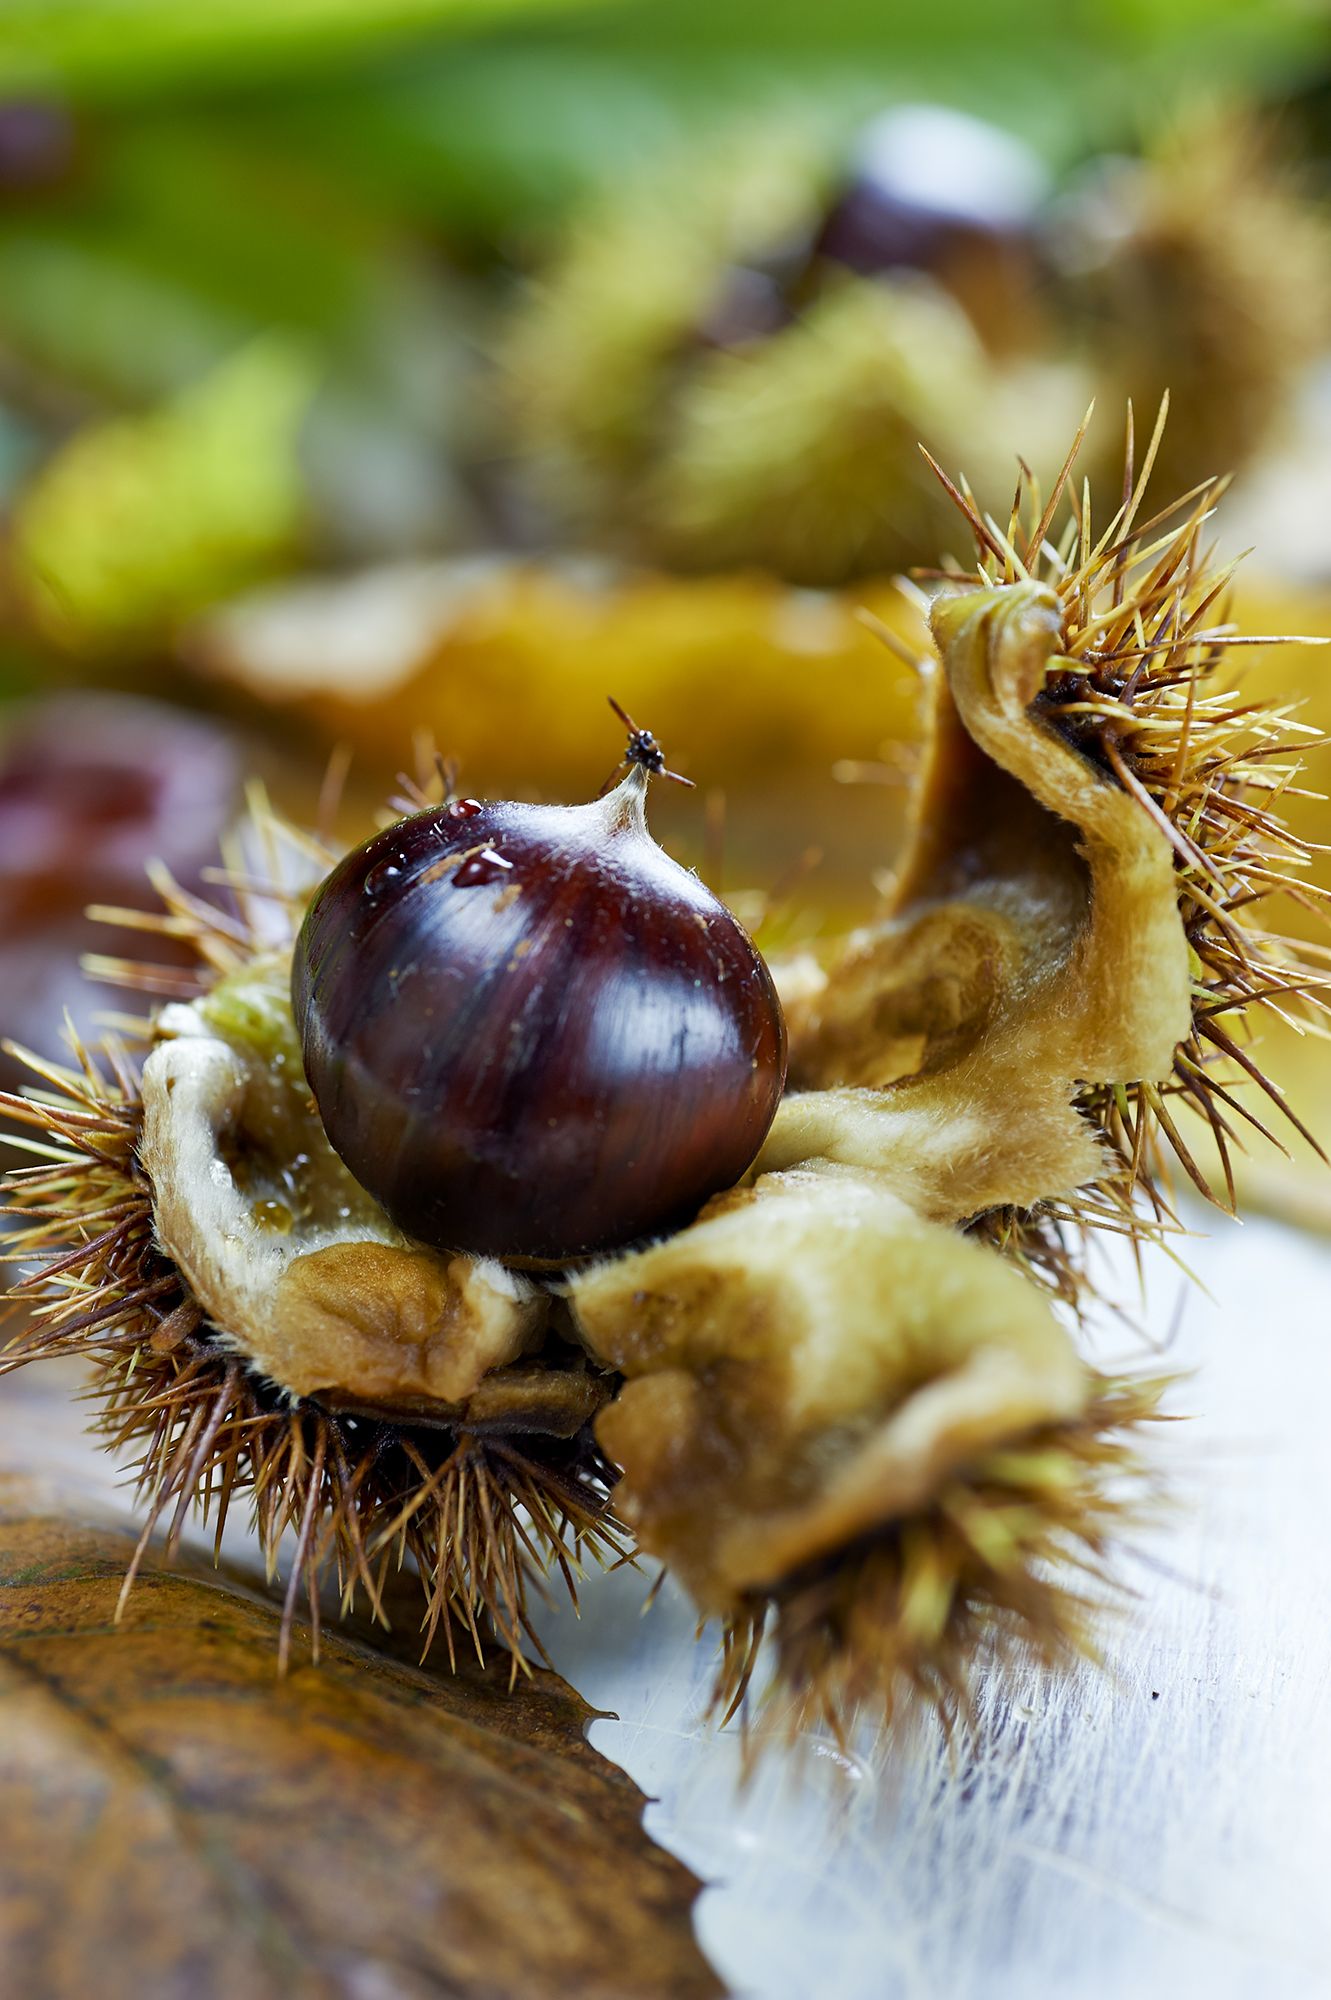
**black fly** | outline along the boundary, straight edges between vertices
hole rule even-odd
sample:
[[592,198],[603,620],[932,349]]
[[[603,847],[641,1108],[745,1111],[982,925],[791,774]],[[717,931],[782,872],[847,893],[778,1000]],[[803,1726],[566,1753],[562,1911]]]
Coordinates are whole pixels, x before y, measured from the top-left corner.
[[628,732],[627,747],[620,761],[601,789],[603,795],[617,782],[625,768],[639,767],[651,775],[658,775],[693,789],[694,781],[671,770],[666,765],[663,750],[650,730],[639,727],[620,704],[612,697],[607,697],[610,706]]

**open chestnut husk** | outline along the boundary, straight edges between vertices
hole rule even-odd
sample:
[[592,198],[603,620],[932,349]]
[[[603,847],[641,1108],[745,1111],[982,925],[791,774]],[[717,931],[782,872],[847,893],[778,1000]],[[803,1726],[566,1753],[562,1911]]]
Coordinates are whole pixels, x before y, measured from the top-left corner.
[[[931,607],[938,661],[913,834],[884,914],[826,954],[780,965],[796,1083],[740,1183],[674,1234],[538,1281],[491,1259],[413,1241],[338,1159],[308,1094],[292,1007],[291,950],[331,851],[271,816],[258,798],[217,906],[161,877],[160,932],[191,947],[196,975],[148,1025],[145,1053],[75,1044],[71,1068],[29,1058],[37,1090],[7,1106],[38,1134],[37,1164],[10,1176],[20,1329],[0,1357],[0,1375],[42,1356],[91,1361],[105,1435],[139,1458],[149,1524],[249,1496],[268,1561],[292,1532],[284,1652],[302,1588],[316,1609],[321,1573],[383,1614],[383,1583],[405,1554],[419,1569],[424,1637],[536,1646],[523,1595],[528,1564],[574,1581],[580,1551],[619,1551],[626,1530],[724,1624],[721,1698],[742,1702],[766,1629],[789,1716],[843,1730],[856,1710],[923,1694],[952,1716],[1010,1642],[1024,1663],[1089,1648],[1109,1549],[1152,1494],[1133,1439],[1157,1410],[1161,1383],[1104,1377],[1080,1355],[1072,1323],[1098,1307],[1088,1246],[1099,1231],[1169,1247],[1168,1155],[1228,1208],[1238,1078],[1296,1117],[1235,1033],[1260,1008],[1319,1022],[1328,996],[1317,958],[1263,927],[1262,898],[1304,893],[1305,851],[1274,810],[1298,774],[1301,743],[1284,718],[1231,693],[1202,532],[1214,490],[1147,518],[1130,440],[1126,501],[1098,537],[1081,502],[1060,536],[1052,527],[1077,446],[1047,501],[1026,478],[1007,535],[950,486],[981,551],[978,577],[955,571]],[[375,880],[404,951],[381,956],[422,1044],[432,891],[469,858],[496,875],[454,895],[493,917],[523,824],[546,827],[537,873],[607,868],[632,834],[603,824],[640,796],[660,750],[639,732],[619,798],[554,818],[535,808],[459,806],[464,835],[427,799],[372,851],[399,873]],[[507,1023],[509,951],[457,1057],[455,1099]],[[370,929],[340,962],[353,997],[380,954]],[[425,825],[437,843],[400,898],[400,849]],[[1221,1167],[1214,1189],[1179,1122],[1191,1110]],[[631,915],[664,866],[649,849],[631,862]],[[165,998],[158,970],[125,962],[120,983]],[[508,1189],[514,1216],[531,1221],[535,1176]],[[557,1017],[565,994],[546,985],[535,1018]]]
[[768,1131],[784,1088],[787,1033],[773,981],[752,939],[698,877],[669,858],[650,836],[643,811],[649,771],[664,764],[649,733],[633,731],[624,780],[592,804],[570,807],[454,799],[382,831],[346,857],[314,896],[294,950],[292,992],[307,1076],[330,1141],[357,1180],[408,1235],[437,1248],[557,1264],[634,1241],[682,1222],[746,1171]]

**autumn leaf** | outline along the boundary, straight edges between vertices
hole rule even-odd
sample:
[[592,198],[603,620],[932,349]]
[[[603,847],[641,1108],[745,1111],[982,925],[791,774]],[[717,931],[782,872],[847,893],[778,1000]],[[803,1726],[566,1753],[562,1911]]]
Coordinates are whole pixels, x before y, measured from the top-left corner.
[[455,1679],[402,1658],[340,1631],[323,1635],[320,1660],[276,1677],[278,1611],[263,1594],[203,1565],[146,1563],[119,1625],[114,1612],[134,1538],[58,1464],[53,1478],[28,1469],[0,1474],[0,1780],[6,1807],[0,1847],[0,1991],[39,2000],[52,1996],[274,2000],[419,2000],[431,1995],[521,2000],[712,1996],[722,1991],[692,1938],[695,1879],[642,1833],[642,1794],[583,1740],[589,1709],[555,1676],[537,1671],[510,1693],[506,1669],[462,1663]]

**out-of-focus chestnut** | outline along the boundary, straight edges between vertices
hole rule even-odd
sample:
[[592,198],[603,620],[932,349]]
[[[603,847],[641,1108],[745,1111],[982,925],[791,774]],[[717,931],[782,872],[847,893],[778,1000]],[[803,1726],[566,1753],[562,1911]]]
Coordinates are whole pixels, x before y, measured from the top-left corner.
[[[97,1011],[112,1004],[107,990],[91,984],[80,971],[80,956],[90,951],[187,964],[170,942],[89,922],[84,913],[90,902],[145,909],[155,900],[144,866],[160,859],[186,887],[196,887],[239,800],[240,773],[235,744],[215,723],[152,702],[86,691],[53,696],[6,716],[0,746],[0,984],[6,1035],[48,1057],[62,1057],[61,1023],[67,1010],[82,1033],[92,1032]],[[24,1079],[20,1069],[0,1053],[0,1087],[17,1088]]]
[[1000,350],[1019,345],[1034,332],[1031,320],[1039,282],[1036,222],[1047,193],[1046,177],[1036,156],[1012,135],[979,120],[936,105],[903,105],[881,115],[864,130],[841,193],[828,209],[813,251],[814,259],[839,264],[867,278],[899,271],[925,271],[956,297],[987,346]]
[[456,799],[391,826],[348,855],[314,896],[295,949],[292,996],[309,1081],[330,1141],[355,1176],[407,1233],[433,1246],[556,1264],[635,1240],[688,1218],[710,1195],[733,1184],[755,1158],[781,1097],[786,1065],[785,1024],[771,976],[749,935],[698,878],[665,855],[648,832],[643,807],[650,773],[665,767],[653,737],[630,726],[627,775],[599,800],[575,808]]
[[227,734],[212,722],[144,699],[84,692],[53,696],[18,712],[0,744],[0,920],[7,935],[23,927],[81,913],[90,901],[146,906],[153,897],[143,878],[146,862],[161,857],[179,878],[192,886],[216,851],[217,838],[234,810],[240,786],[236,749]]

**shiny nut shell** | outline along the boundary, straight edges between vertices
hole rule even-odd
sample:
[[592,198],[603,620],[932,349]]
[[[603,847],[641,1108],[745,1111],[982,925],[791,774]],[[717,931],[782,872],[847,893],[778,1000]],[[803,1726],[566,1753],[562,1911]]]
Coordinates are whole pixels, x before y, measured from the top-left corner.
[[742,927],[697,878],[661,852],[643,821],[644,773],[633,770],[611,796],[584,807],[546,807],[461,800],[394,825],[346,857],[315,896],[297,944],[292,990],[308,1075],[331,1142],[357,1178],[409,1234],[438,1246],[554,1263],[635,1240],[679,1222],[742,1174],[757,1152],[777,1106],[785,1076],[785,1025],[768,970]]

